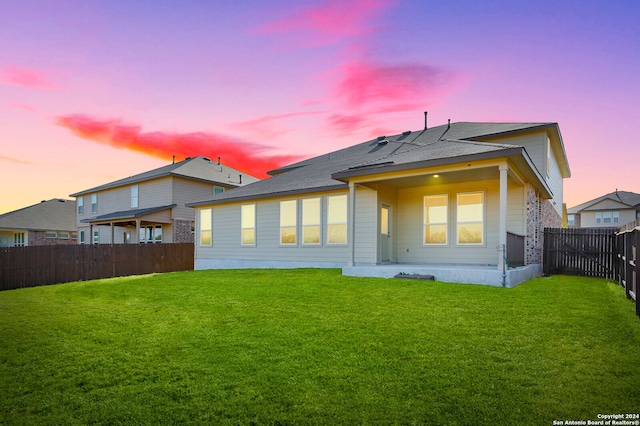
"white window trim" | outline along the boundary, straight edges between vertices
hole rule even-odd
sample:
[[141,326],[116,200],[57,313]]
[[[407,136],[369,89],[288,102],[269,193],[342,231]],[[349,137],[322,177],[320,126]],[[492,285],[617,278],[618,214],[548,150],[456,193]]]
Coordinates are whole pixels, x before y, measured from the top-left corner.
[[[208,208],[199,210],[198,220],[199,222],[199,230],[198,237],[199,245],[203,247],[211,247],[213,244],[213,208]],[[202,215],[203,211],[209,211],[210,219],[208,224],[209,228],[205,229],[203,228]],[[202,243],[202,231],[208,231],[211,233],[210,237],[210,242],[207,244]]]
[[84,215],[84,196],[83,198],[82,196],[77,198],[77,214],[80,215]]
[[[298,247],[298,216],[299,214],[298,199],[288,199],[286,200],[281,200],[279,203],[279,235],[279,242],[280,246],[285,247]],[[283,203],[290,203],[295,202],[295,214],[294,212],[295,223],[293,226],[282,226],[282,207]],[[290,228],[292,227],[295,229],[295,242],[291,243],[282,243],[282,228]]]
[[[322,246],[323,239],[322,202],[322,196],[312,197],[302,198],[300,203],[301,215],[300,224],[301,222],[301,232],[300,239],[302,247],[317,247]],[[307,200],[317,200],[318,206],[318,224],[304,224],[304,202]],[[308,226],[317,226],[319,229],[318,238],[318,242],[314,243],[304,243],[304,229]]]
[[[241,230],[240,235],[240,243],[242,247],[255,247],[257,244],[257,207],[255,202],[251,204],[245,204],[241,205],[240,212],[240,226]],[[253,227],[243,227],[242,219],[243,215],[242,212],[244,208],[249,206],[253,206]],[[253,243],[244,244],[243,239],[242,234],[245,229],[253,229]]]
[[132,185],[130,190],[131,192],[131,208],[138,208],[139,206],[139,187],[136,183],[136,185]]
[[[349,244],[349,200],[347,194],[342,194],[338,195],[331,195],[326,197],[326,211],[327,215],[326,220],[327,225],[326,228],[326,242],[327,246],[345,246]],[[333,198],[338,198],[340,197],[344,197],[346,201],[346,217],[344,222],[333,222],[329,223],[329,217],[330,213],[329,204],[329,200]],[[345,241],[343,242],[329,242],[329,230],[331,225],[345,225],[346,230]]]
[[[423,197],[422,212],[422,236],[423,234],[422,243],[423,246],[436,246],[443,247],[449,245],[449,221],[450,211],[449,206],[450,202],[449,198],[449,194],[430,194]],[[446,229],[446,239],[445,243],[425,243],[426,235],[426,227],[427,225],[425,215],[426,213],[424,203],[427,197],[445,197],[447,202],[446,207],[446,222],[443,223],[437,222],[430,223],[429,225],[440,225],[444,224]]]
[[[486,191],[468,191],[466,192],[460,192],[456,194],[456,210],[455,233],[455,242],[456,246],[461,247],[480,247],[486,245],[486,210]],[[467,194],[482,194],[482,243],[459,243],[458,225],[462,223],[464,224],[473,223],[477,223],[477,221],[471,222],[460,222],[458,219],[459,199],[459,195],[464,195]]]

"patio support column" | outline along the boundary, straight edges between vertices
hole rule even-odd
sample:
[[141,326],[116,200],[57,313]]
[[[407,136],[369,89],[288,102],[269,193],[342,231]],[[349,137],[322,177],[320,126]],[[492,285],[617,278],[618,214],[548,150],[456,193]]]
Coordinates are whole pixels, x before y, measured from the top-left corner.
[[140,219],[136,219],[136,234],[135,241],[137,241],[137,243],[140,243],[140,229],[141,221]]
[[110,222],[111,234],[111,245],[115,244],[114,243],[114,223],[112,222]]
[[355,211],[355,184],[350,181],[349,184],[349,213],[350,217],[348,229],[349,229],[349,235],[350,245],[349,258],[346,266],[354,266],[355,250],[355,220],[356,216]]
[[500,195],[499,218],[499,245],[498,270],[504,270],[504,256],[506,256],[507,230],[507,220],[508,190],[507,184],[508,172],[509,169],[507,164],[502,164],[499,166],[500,180]]

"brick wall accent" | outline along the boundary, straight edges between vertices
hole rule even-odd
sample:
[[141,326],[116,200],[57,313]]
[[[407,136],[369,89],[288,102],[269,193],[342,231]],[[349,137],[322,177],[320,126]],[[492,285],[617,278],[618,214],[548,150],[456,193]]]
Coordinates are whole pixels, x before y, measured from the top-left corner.
[[174,242],[179,243],[194,243],[194,231],[193,233],[194,222],[189,220],[182,220],[176,219],[174,222]]
[[543,259],[544,227],[561,227],[562,222],[562,218],[555,209],[550,200],[543,200],[532,185],[527,185],[526,189],[526,209],[527,221],[526,230],[525,264],[542,264]]
[[72,245],[77,244],[77,240],[75,239],[46,238],[46,233],[43,231],[29,231],[27,244],[30,246],[58,245]]

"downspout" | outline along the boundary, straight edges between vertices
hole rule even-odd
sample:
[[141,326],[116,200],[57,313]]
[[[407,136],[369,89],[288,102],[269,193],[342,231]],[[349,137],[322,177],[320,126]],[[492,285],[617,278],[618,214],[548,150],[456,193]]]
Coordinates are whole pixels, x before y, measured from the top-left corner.
[[508,164],[502,164],[499,166],[500,180],[500,194],[499,217],[499,248],[501,255],[499,258],[499,267],[502,271],[502,283],[503,287],[506,287],[506,255],[507,233],[507,218],[508,196]]
[[356,216],[355,211],[355,183],[349,180],[349,212],[350,216],[349,231],[349,236],[351,248],[350,247],[349,257],[347,265],[351,267],[355,265],[355,220]]

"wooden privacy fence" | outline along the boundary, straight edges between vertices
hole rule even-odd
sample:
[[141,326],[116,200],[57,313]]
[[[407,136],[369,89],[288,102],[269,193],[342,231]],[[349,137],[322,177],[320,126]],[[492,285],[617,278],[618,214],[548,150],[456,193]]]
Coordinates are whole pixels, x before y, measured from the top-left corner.
[[543,269],[545,275],[561,274],[570,275],[575,275],[606,278],[612,280],[616,280],[616,269],[614,259],[616,254],[614,240],[614,230],[605,228],[545,228],[544,233]]
[[638,252],[640,244],[640,220],[635,221],[619,229],[615,234],[616,244],[618,250],[617,257],[617,270],[618,272],[617,281],[625,290],[627,297],[635,302],[636,310],[636,314],[640,317],[640,299],[638,296],[638,279],[640,276],[640,263],[638,257]]
[[5,290],[18,288],[69,282],[122,276],[192,270],[194,266],[194,247],[192,243],[174,243],[168,244],[75,245],[59,246],[36,246],[0,248],[0,290]]
[[600,277],[618,282],[625,290],[627,297],[634,301],[636,314],[640,316],[640,299],[638,295],[638,279],[640,275],[640,265],[638,259],[638,254],[640,242],[640,219],[619,229],[607,228],[545,228],[544,239],[544,251],[543,270],[545,275],[561,274]]

